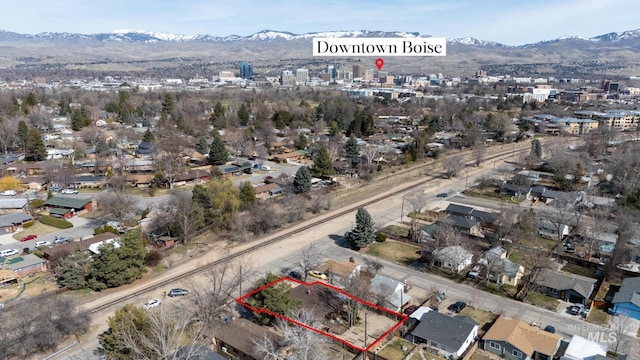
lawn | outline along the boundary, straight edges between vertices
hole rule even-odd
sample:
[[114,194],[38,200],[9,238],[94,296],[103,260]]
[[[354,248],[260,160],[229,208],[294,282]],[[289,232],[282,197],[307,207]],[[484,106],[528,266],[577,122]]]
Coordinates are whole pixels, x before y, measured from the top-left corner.
[[407,239],[409,235],[409,231],[410,229],[406,227],[394,225],[390,225],[381,230],[381,232],[385,233],[387,236],[392,237],[398,239]]
[[39,235],[43,235],[54,232],[61,231],[58,228],[40,223],[41,222],[34,221],[32,226],[26,228],[22,231],[13,235],[14,239],[18,240],[28,235],[33,235],[31,234]]
[[[383,357],[389,360],[401,360],[416,346],[401,338],[397,338],[386,345],[378,354]],[[401,350],[403,346],[406,346],[406,351]]]
[[534,249],[538,249],[541,248],[549,250],[554,248],[557,244],[558,243],[556,239],[554,239],[543,237],[538,237],[537,240],[531,241],[523,241],[522,244],[523,246]]
[[420,253],[419,255],[420,248],[418,247],[391,240],[388,240],[384,242],[375,242],[370,245],[365,252],[369,255],[375,256],[391,262],[407,265],[420,258]]
[[527,256],[523,251],[519,250],[512,250],[507,258],[511,261],[518,264],[524,264],[525,260]]
[[496,193],[492,192],[484,192],[468,191],[463,193],[468,196],[473,197],[490,200],[504,202],[510,204],[519,204],[526,199],[523,198],[516,198],[511,196],[505,195],[500,195]]
[[558,300],[554,298],[541,294],[535,293],[531,293],[526,297],[526,301],[534,305],[542,307],[552,311],[556,311],[558,304]]
[[597,278],[596,272],[596,268],[589,268],[581,266],[577,264],[569,263],[567,263],[567,264],[563,266],[561,270],[570,273],[592,278]]
[[610,315],[605,312],[605,311],[601,309],[591,308],[589,311],[587,318],[587,321],[596,324],[600,325],[604,325],[608,324],[610,317]]
[[468,306],[459,314],[467,316],[471,318],[479,324],[479,336],[483,335],[484,331],[485,325],[493,322],[498,316],[491,312],[480,309],[475,308]]

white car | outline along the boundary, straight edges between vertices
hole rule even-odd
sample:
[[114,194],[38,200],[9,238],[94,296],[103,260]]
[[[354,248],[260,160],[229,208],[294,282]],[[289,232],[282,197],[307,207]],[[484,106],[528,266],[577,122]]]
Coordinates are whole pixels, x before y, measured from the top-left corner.
[[19,253],[16,249],[7,249],[3,250],[0,250],[0,257],[6,257],[16,255],[20,254]]
[[78,194],[78,191],[74,189],[64,189],[60,192],[63,194]]
[[44,240],[42,241],[37,241],[35,242],[35,246],[36,248],[43,247],[47,247],[51,246],[51,243],[48,241],[44,241]]
[[2,196],[13,196],[17,195],[17,191],[15,190],[6,190],[1,193]]
[[143,309],[151,309],[157,307],[161,304],[161,300],[159,299],[153,299],[142,305]]

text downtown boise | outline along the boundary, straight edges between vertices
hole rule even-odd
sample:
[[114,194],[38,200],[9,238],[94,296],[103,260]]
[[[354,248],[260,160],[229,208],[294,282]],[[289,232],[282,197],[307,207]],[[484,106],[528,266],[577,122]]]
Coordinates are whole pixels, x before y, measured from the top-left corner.
[[446,56],[446,38],[335,38],[313,38],[313,56],[421,56]]

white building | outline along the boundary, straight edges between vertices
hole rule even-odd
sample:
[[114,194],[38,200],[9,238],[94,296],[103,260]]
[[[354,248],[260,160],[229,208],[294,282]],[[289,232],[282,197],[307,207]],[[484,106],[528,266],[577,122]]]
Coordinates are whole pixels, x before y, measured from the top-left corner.
[[470,265],[472,264],[473,254],[460,246],[450,246],[448,247],[440,248],[433,251],[433,255],[436,265],[441,267],[450,269],[457,272],[460,272]]
[[572,338],[563,356],[560,357],[560,360],[595,360],[598,354],[605,357],[607,352],[607,346],[603,344],[597,343],[576,335],[572,337]]
[[308,69],[297,69],[296,72],[296,81],[298,85],[305,85],[309,77],[309,73]]

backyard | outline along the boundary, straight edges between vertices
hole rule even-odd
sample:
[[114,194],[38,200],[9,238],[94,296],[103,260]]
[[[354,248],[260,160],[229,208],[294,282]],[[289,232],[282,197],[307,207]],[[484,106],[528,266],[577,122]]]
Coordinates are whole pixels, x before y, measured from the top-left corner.
[[375,242],[370,245],[365,252],[369,255],[375,256],[380,258],[397,264],[408,265],[420,258],[420,248],[416,246],[411,245],[391,240],[388,240],[384,242]]

